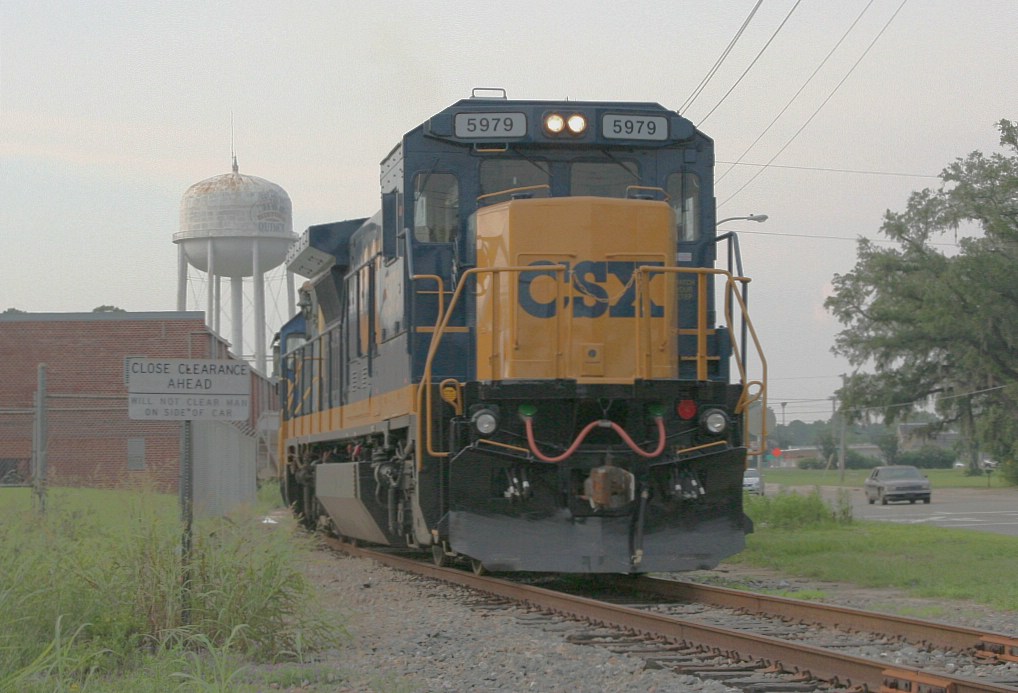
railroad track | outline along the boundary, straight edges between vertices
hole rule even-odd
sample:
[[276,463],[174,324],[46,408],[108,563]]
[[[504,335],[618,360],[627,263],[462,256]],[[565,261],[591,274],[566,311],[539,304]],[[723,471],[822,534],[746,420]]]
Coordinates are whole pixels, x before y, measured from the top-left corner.
[[[1018,642],[1005,635],[984,633],[966,628],[691,583],[644,577],[621,577],[612,583],[614,592],[654,596],[663,602],[639,608],[456,569],[440,567],[402,554],[363,548],[328,538],[325,544],[343,552],[371,559],[391,567],[465,587],[543,611],[592,624],[596,630],[573,635],[570,640],[639,656],[656,666],[725,681],[728,685],[754,691],[829,689],[890,692],[905,691],[933,693],[1018,692],[1018,673],[1008,670],[1007,662],[1018,662]],[[998,680],[953,674],[853,655],[781,636],[760,634],[758,626],[713,623],[661,611],[666,601],[693,601],[783,621],[818,624],[854,632],[876,633],[926,646],[968,652],[976,662],[1003,662]]]

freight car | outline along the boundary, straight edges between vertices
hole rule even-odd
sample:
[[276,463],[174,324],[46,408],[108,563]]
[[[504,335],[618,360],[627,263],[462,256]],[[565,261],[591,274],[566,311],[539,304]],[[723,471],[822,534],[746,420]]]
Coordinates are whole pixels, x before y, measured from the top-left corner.
[[[437,564],[468,558],[475,570],[636,573],[707,568],[742,549],[751,524],[743,512],[742,478],[751,437],[748,412],[765,409],[765,363],[745,308],[747,289],[736,237],[716,234],[713,188],[714,143],[687,119],[654,103],[509,100],[501,90],[478,90],[409,131],[381,163],[381,209],[374,216],[310,226],[290,249],[286,266],[307,280],[300,291],[299,312],[275,335],[281,405],[279,473],[285,499],[308,527],[324,528],[355,541],[430,550]],[[727,269],[715,267],[720,240],[729,260]]]

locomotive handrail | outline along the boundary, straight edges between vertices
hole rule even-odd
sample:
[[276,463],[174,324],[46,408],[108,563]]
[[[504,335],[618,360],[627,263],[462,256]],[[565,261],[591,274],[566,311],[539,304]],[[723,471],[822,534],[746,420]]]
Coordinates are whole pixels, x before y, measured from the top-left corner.
[[[432,404],[431,379],[433,362],[443,335],[448,326],[449,319],[468,282],[468,278],[482,274],[492,274],[493,284],[497,283],[498,275],[508,272],[520,273],[526,271],[534,271],[534,266],[506,266],[487,268],[472,268],[463,272],[451,297],[447,308],[441,318],[436,324],[425,361],[420,383],[416,394],[417,434],[418,440],[424,439],[425,446],[415,446],[419,470],[423,462],[424,448],[432,457],[449,457],[449,451],[437,451],[432,448],[431,411]],[[540,266],[540,271],[553,271],[561,274],[569,270],[566,265],[553,264]],[[556,324],[556,350],[561,353],[561,345],[558,344],[560,332]],[[423,410],[428,423],[427,430],[423,430],[423,426],[421,414]],[[561,286],[563,282],[557,282],[557,292]],[[556,302],[561,299],[560,292],[556,297]],[[557,322],[562,318],[556,317]]]
[[415,274],[410,278],[414,281],[421,279],[430,279],[435,281],[438,286],[437,292],[438,296],[438,314],[436,320],[436,325],[442,321],[445,307],[445,299],[444,281],[441,276],[433,274]]
[[[735,275],[739,277],[743,277],[743,270],[739,237],[734,231],[730,231],[715,237],[715,246],[722,241],[727,241],[728,272],[733,272],[733,263]],[[742,284],[742,296],[743,302],[748,303],[748,279]],[[746,343],[747,337],[745,323],[743,323],[743,328],[741,332],[742,343]],[[744,368],[746,364],[744,357],[741,363]]]
[[[750,281],[746,277],[734,276],[727,270],[712,268],[703,268],[640,266],[633,273],[639,277],[637,282],[638,304],[636,337],[638,353],[644,357],[637,362],[638,376],[650,377],[650,293],[648,289],[651,274],[693,274],[697,275],[696,375],[698,381],[708,380],[707,365],[708,356],[707,343],[707,276],[712,275],[725,277],[725,323],[730,329],[734,327],[732,296],[739,305],[744,333],[748,328],[761,368],[761,380],[747,380],[745,355],[748,350],[744,341],[740,346],[739,340],[731,339],[734,360],[737,366],[743,388],[736,411],[747,410],[752,402],[760,401],[764,413],[759,446],[755,448],[747,446],[747,455],[761,454],[766,446],[766,387],[767,365],[759,339],[750,319],[746,303],[737,288],[740,284],[744,287]],[[745,439],[749,440],[750,421],[747,414],[745,418]],[[750,391],[756,385],[760,389],[753,395]]]
[[627,186],[625,191],[626,195],[626,199],[639,199],[630,195],[631,191],[637,191],[641,190],[654,192],[663,195],[661,200],[666,202],[671,199],[669,194],[662,188],[658,186],[632,185]]
[[483,194],[476,197],[476,202],[480,203],[488,198],[506,195],[511,195],[529,191],[542,189],[550,191],[550,184],[535,184],[537,185],[523,186],[514,188],[510,188],[490,193]]

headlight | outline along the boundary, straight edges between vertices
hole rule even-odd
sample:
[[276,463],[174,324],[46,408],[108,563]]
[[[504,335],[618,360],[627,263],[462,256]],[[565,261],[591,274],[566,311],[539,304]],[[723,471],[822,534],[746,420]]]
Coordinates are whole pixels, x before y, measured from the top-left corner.
[[488,435],[494,432],[498,427],[499,421],[497,413],[491,409],[484,408],[477,411],[473,414],[471,421],[476,430],[483,435]]
[[558,134],[562,132],[565,127],[565,119],[559,114],[553,113],[546,116],[544,123],[545,129],[552,134]]
[[708,409],[702,413],[700,420],[700,424],[704,431],[714,435],[720,435],[727,429],[728,423],[728,418],[724,411],[717,409]]
[[575,135],[583,134],[587,127],[587,119],[581,114],[573,114],[567,119],[566,124],[570,132]]

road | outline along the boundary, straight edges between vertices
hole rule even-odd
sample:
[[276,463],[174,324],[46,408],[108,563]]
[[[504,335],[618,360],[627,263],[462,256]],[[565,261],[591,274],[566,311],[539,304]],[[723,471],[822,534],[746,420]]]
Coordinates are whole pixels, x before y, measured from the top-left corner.
[[[893,522],[908,524],[927,524],[935,526],[962,529],[972,529],[1018,537],[1018,488],[997,488],[933,489],[932,502],[928,504],[892,503],[885,506],[879,504],[869,505],[861,488],[852,488],[847,491],[852,502],[853,517],[860,519]],[[821,487],[821,496],[831,501],[837,497],[838,489],[834,487]],[[772,484],[767,484],[767,493],[773,495],[779,491],[779,486]]]

